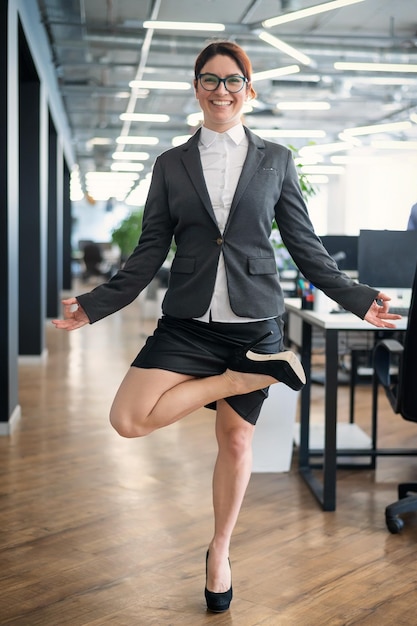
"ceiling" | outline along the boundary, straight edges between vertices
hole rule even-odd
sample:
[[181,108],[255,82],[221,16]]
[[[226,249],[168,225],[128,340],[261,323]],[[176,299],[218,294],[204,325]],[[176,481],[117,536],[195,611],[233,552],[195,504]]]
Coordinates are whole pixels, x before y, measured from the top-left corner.
[[[289,136],[277,138],[279,142],[299,148],[313,140],[316,146],[339,141],[339,135],[346,128],[405,121],[413,120],[409,128],[359,137],[363,146],[376,138],[417,141],[417,73],[406,72],[407,65],[417,64],[417,13],[415,0],[362,0],[354,4],[267,28],[261,23],[265,20],[324,3],[316,0],[38,0],[41,17],[47,32],[59,86],[72,133],[74,149],[82,180],[87,172],[96,171],[109,172],[112,164],[122,162],[133,150],[150,154],[138,179],[143,179],[150,170],[156,155],[171,147],[173,138],[190,134],[194,129],[187,124],[187,116],[200,111],[192,90],[132,89],[128,84],[133,80],[181,81],[192,85],[194,61],[201,49],[214,38],[234,40],[244,48],[251,59],[254,73],[295,65],[299,66],[299,72],[278,78],[258,79],[253,83],[258,95],[251,112],[246,113],[245,123],[255,131],[271,130],[288,131]],[[224,23],[224,32],[149,29],[142,26],[146,20]],[[396,72],[356,71],[335,69],[334,62],[396,63],[402,66]],[[308,63],[299,61],[258,37],[261,32],[266,32],[308,56]],[[329,103],[330,109],[313,111],[281,110],[276,104],[291,101],[317,101]],[[123,121],[119,116],[127,112],[169,115],[169,122]],[[116,142],[121,137],[153,136],[159,140],[156,145],[127,145]],[[293,130],[306,131],[307,137],[297,138]],[[324,131],[322,138],[307,131]],[[123,154],[114,160],[114,152]]]

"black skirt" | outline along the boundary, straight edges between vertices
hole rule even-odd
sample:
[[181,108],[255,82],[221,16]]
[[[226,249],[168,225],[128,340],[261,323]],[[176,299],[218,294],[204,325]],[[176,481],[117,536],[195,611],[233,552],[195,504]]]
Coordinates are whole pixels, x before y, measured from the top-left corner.
[[[283,322],[281,318],[245,323],[227,323],[211,322],[207,323],[191,319],[180,319],[165,315],[159,321],[153,335],[148,338],[145,345],[134,360],[132,366],[145,369],[156,368],[198,377],[206,377],[220,374],[225,371],[230,354],[237,348],[245,345],[272,330],[273,334],[269,336],[256,346],[255,351],[263,353],[274,353],[283,350]],[[246,394],[225,398],[229,405],[244,419],[252,424],[256,424],[263,402],[268,396],[268,388]],[[211,409],[216,409],[216,402],[206,406]]]

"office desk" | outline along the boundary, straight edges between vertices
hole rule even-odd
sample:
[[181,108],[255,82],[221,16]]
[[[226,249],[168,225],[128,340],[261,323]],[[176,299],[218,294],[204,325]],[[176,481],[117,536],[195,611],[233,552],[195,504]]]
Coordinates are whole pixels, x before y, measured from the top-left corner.
[[[301,309],[300,299],[288,299],[285,304],[288,315],[288,337],[300,350],[302,363],[307,377],[307,382],[301,393],[299,464],[299,471],[317,499],[325,511],[334,511],[336,507],[336,477],[338,456],[373,456],[384,453],[377,450],[376,437],[376,429],[373,428],[372,448],[364,450],[337,449],[336,438],[337,428],[338,358],[338,335],[340,331],[374,331],[376,341],[379,337],[381,331],[386,335],[391,329],[379,329],[362,320],[350,313],[337,314],[323,313]],[[313,474],[311,460],[312,452],[309,445],[310,427],[310,396],[312,327],[322,329],[325,341],[325,373],[324,444],[322,453],[323,461],[323,479],[321,483]],[[407,325],[407,317],[397,321],[397,330],[405,330]]]

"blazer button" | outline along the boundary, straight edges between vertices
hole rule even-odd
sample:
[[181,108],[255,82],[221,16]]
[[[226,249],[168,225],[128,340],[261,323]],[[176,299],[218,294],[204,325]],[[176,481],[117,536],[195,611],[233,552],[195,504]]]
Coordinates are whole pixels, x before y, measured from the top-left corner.
[[223,241],[223,239],[219,237],[216,241],[217,245],[220,245],[218,246],[222,245]]

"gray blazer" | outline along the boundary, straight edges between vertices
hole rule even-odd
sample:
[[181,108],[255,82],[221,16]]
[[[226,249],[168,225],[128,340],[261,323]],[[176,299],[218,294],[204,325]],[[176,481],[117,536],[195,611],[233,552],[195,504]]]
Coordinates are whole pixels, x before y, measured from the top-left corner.
[[174,236],[177,251],[172,264],[169,286],[163,304],[163,313],[180,318],[201,317],[209,307],[213,291],[220,252],[224,254],[231,308],[239,316],[258,318],[281,316],[284,311],[284,301],[276,266],[274,251],[269,239],[273,218],[277,222],[283,242],[303,275],[344,308],[363,318],[378,292],[367,286],[357,284],[340,271],[315,234],[300,189],[297,172],[290,150],[280,145],[263,140],[245,128],[249,143],[248,151],[223,234],[219,230],[206,187],[198,147],[200,130],[185,144],[167,151],[157,158],[143,217],[143,229],[138,245],[122,269],[108,282],[77,298],[92,323],[126,306],[148,285],[165,260]]

